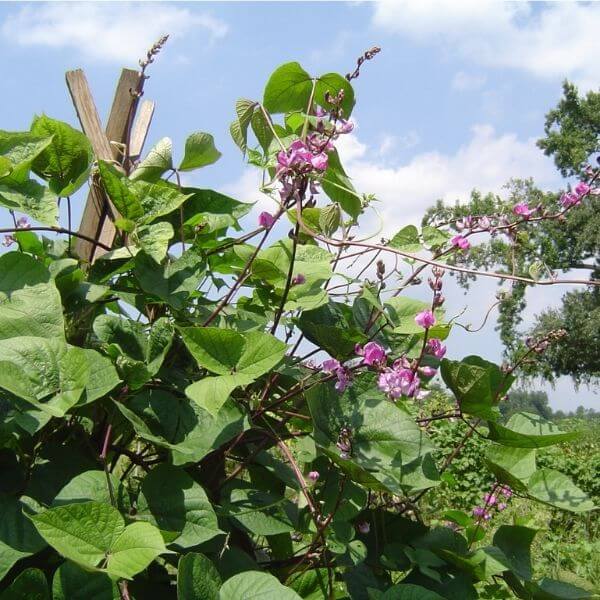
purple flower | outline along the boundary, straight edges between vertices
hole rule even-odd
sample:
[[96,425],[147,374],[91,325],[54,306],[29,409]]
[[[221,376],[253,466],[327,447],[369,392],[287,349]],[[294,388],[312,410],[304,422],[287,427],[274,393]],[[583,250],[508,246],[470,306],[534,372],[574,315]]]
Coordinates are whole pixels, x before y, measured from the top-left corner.
[[320,476],[319,472],[317,471],[312,471],[308,473],[308,478],[311,482],[316,483],[318,480]]
[[504,485],[499,488],[499,492],[507,498],[511,498],[513,494],[512,490],[509,486],[505,485]]
[[584,196],[589,193],[591,188],[590,187],[587,183],[583,182],[579,182],[575,188],[575,194],[580,198]]
[[335,386],[336,391],[343,392],[348,387],[350,380],[349,374],[337,359],[327,359],[321,365],[323,372],[336,375],[337,380]]
[[560,198],[560,202],[564,209],[580,204],[581,198],[577,195],[573,193],[570,192],[562,194]]
[[326,373],[332,374],[336,371],[341,368],[341,363],[337,360],[332,358],[324,361],[321,366],[322,370]]
[[459,248],[462,250],[468,250],[470,247],[470,243],[464,236],[459,235],[455,236],[451,239],[451,244],[455,247]]
[[475,507],[472,512],[473,515],[479,519],[482,519],[487,521],[491,519],[491,514],[483,507]]
[[362,534],[368,534],[370,531],[370,526],[368,522],[363,521],[358,523],[357,526],[358,531]]
[[356,349],[358,354],[364,357],[363,360],[364,364],[371,366],[375,366],[385,364],[386,360],[386,353],[382,346],[381,346],[375,342],[368,342],[362,349],[359,345]]
[[521,202],[516,204],[513,208],[513,213],[516,215],[521,216],[527,219],[537,210],[535,208],[531,210],[526,202]]
[[319,171],[323,171],[327,169],[328,163],[328,156],[323,152],[311,157],[310,162],[315,169]]
[[4,235],[4,238],[2,242],[2,246],[5,247],[10,247],[14,242],[15,244],[16,240],[12,235],[6,234],[8,235]]
[[426,350],[436,358],[438,359],[442,359],[446,353],[446,347],[442,343],[440,339],[434,338],[430,338],[427,343]]
[[390,396],[391,398],[396,399],[404,395],[410,397],[418,395],[420,381],[417,375],[411,369],[403,368],[396,368],[392,369],[387,369],[379,374],[378,385],[379,389]]
[[436,369],[430,366],[424,366],[419,369],[419,373],[425,377],[429,378],[434,376],[437,372]]
[[341,119],[338,123],[336,129],[337,133],[342,134],[346,134],[352,132],[354,128],[354,123],[350,121]]
[[501,512],[505,510],[507,508],[507,504],[503,502],[499,502],[497,506],[497,510]]
[[484,216],[479,219],[478,223],[479,227],[485,230],[489,229],[491,227],[491,223],[489,218],[486,216]]
[[493,506],[497,501],[497,497],[493,494],[488,493],[484,495],[483,499],[485,504],[489,506]]
[[265,211],[264,211],[260,213],[258,220],[259,225],[263,227],[268,228],[272,227],[275,222],[275,218],[269,213]]
[[427,309],[417,314],[414,320],[416,324],[425,329],[429,329],[431,327],[436,324],[436,320],[431,310]]
[[16,223],[16,227],[19,229],[28,229],[32,226],[31,225],[28,220],[27,217],[23,216],[18,219]]
[[299,285],[300,285],[306,282],[306,279],[304,275],[300,273],[299,273],[292,279],[291,284],[292,286]]

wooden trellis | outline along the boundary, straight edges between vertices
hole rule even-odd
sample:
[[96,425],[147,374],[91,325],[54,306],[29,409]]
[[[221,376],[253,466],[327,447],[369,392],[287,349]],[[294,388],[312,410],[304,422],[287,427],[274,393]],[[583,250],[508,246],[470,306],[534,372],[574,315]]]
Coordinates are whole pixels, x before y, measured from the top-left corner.
[[[111,109],[105,130],[103,130],[96,106],[84,73],[81,69],[66,72],[66,81],[82,130],[89,140],[96,158],[116,162],[128,173],[130,161],[135,160],[140,156],[148,131],[154,111],[154,102],[146,100],[138,107],[139,101],[138,86],[143,73],[129,69],[123,69],[117,85]],[[94,176],[92,180],[79,228],[79,232],[109,247],[113,245],[116,232],[114,221],[119,215]],[[75,251],[82,261],[92,264],[96,258],[106,252],[103,248],[78,237],[75,247]],[[128,149],[124,151],[126,144]]]

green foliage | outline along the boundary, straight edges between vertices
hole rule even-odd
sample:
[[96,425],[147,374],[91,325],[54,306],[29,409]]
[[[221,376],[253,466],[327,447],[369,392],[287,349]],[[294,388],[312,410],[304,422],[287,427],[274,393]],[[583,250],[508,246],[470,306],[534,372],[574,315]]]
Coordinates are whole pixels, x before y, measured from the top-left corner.
[[[211,134],[199,132],[189,136],[178,168],[169,138],[164,138],[131,170],[94,158],[84,136],[66,124],[41,116],[28,132],[0,132],[0,204],[46,223],[55,224],[58,198],[72,193],[86,181],[92,164],[94,185],[102,186],[119,213],[116,246],[89,266],[78,261],[72,244],[44,239],[32,231],[16,232],[17,250],[0,256],[0,464],[4,472],[0,486],[0,598],[236,600],[259,598],[420,599],[492,598],[587,598],[591,570],[563,575],[537,568],[536,550],[542,527],[519,519],[482,523],[471,513],[483,493],[499,483],[512,485],[519,502],[536,503],[554,519],[591,519],[599,498],[596,480],[552,452],[551,446],[582,443],[577,434],[514,401],[509,412],[501,409],[514,373],[479,357],[441,361],[429,348],[431,338],[451,341],[452,327],[439,303],[434,303],[436,325],[426,331],[414,318],[433,303],[387,292],[384,262],[377,265],[376,280],[356,275],[348,262],[359,219],[371,198],[356,192],[335,151],[316,167],[310,161],[281,170],[278,155],[295,142],[337,141],[339,120],[349,117],[355,101],[352,85],[338,73],[311,78],[296,62],[279,66],[266,84],[263,103],[240,99],[230,133],[252,166],[263,170],[264,192],[281,201],[281,180],[296,190],[273,215],[293,222],[293,235],[277,240],[269,225],[244,232],[240,221],[253,207],[212,190],[180,186],[180,172],[212,165],[220,156]],[[452,252],[449,229],[428,225],[421,230],[408,225],[377,251],[429,252],[433,258]],[[440,364],[442,377],[452,394],[420,394]],[[380,383],[392,372],[412,379],[415,389]],[[421,269],[412,258],[408,283],[416,283]],[[380,359],[369,359],[374,339]],[[337,360],[317,367],[327,354]]]

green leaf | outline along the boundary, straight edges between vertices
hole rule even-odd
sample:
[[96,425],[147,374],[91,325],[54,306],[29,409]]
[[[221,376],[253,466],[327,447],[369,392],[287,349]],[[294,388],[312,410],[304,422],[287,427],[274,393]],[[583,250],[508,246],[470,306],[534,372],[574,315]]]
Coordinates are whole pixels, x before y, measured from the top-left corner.
[[496,404],[506,393],[514,380],[514,376],[510,374],[504,374],[498,366],[477,356],[470,356],[460,361],[452,361],[445,358],[441,364],[441,374],[444,381],[454,394],[459,402],[462,412],[484,418],[496,420],[497,414]]
[[166,137],[158,141],[153,148],[149,151],[147,155],[140,163],[130,176],[131,181],[143,180],[149,182],[157,182],[165,172],[173,168],[172,157],[172,142],[170,138]]
[[323,190],[328,197],[334,202],[338,203],[347,214],[356,219],[362,211],[362,204],[361,197],[356,191],[350,179],[342,167],[337,150],[328,153],[328,166],[321,180]]
[[147,225],[143,225],[136,228],[134,235],[140,248],[156,262],[160,263],[167,254],[169,242],[174,236],[174,231],[172,225],[167,222],[162,221]]
[[134,273],[144,291],[160,299],[175,309],[182,309],[190,296],[197,288],[204,273],[206,265],[205,261],[194,248],[190,248],[177,259],[165,265],[158,265],[146,252],[139,252],[135,258]]
[[488,423],[490,439],[506,446],[533,448],[540,448],[576,439],[580,436],[580,432],[563,432],[552,422],[545,419],[537,414],[523,412],[512,415],[505,426],[492,422]]
[[0,256],[0,339],[22,336],[28,336],[64,339],[64,324],[60,294],[50,277],[48,269],[40,262],[22,252],[11,252]]
[[333,203],[322,208],[319,215],[319,225],[321,230],[328,236],[332,236],[339,227],[341,220],[341,213],[339,205],[337,203]]
[[117,585],[106,574],[91,571],[83,569],[74,563],[66,561],[54,573],[52,588],[53,600],[120,600],[120,594]]
[[[263,104],[270,113],[283,113],[295,111],[303,111],[307,109],[310,97],[313,90],[313,78],[296,62],[292,62],[281,65],[273,72],[266,85],[264,92]],[[328,91],[332,96],[336,96],[340,90],[344,90],[344,98],[341,105],[344,112],[344,117],[350,116],[354,103],[354,93],[352,87],[346,79],[334,72],[318,77],[314,83],[314,102],[324,107],[328,107],[324,96]]]
[[76,404],[83,393],[88,382],[89,374],[88,362],[85,351],[81,348],[69,347],[62,341],[33,337],[20,337],[0,340],[0,386],[36,407],[54,416],[62,417],[72,406]]
[[205,556],[199,553],[190,552],[181,557],[178,564],[177,579],[177,588],[178,600],[219,600],[219,591],[222,583],[220,575],[212,562]]
[[270,574],[257,571],[248,571],[238,574],[227,580],[220,589],[219,596],[219,600],[301,600],[301,597],[292,590],[282,585],[277,578]]
[[[431,456],[434,447],[406,409],[388,401],[376,387],[374,376],[369,374],[354,381],[352,386],[342,393],[337,392],[332,384],[322,384],[309,389],[306,393],[310,411],[313,418],[315,441],[330,458],[356,482],[376,490],[386,491],[399,495],[432,487],[439,484],[439,477]],[[350,458],[344,460],[337,445],[343,428],[348,429],[351,446]]]
[[565,510],[573,512],[584,512],[592,510],[596,508],[592,500],[564,474],[551,469],[539,469],[530,478],[527,484],[529,495],[543,503]]
[[0,180],[0,205],[12,210],[24,213],[43,224],[53,227],[58,224],[58,208],[56,196],[47,188],[36,181],[31,179],[20,181],[14,181],[8,177]]
[[402,296],[389,298],[384,302],[391,322],[395,325],[394,332],[404,335],[422,334],[423,328],[415,323],[415,318],[418,313],[431,308],[432,304]]
[[422,237],[426,247],[431,248],[437,248],[444,245],[450,236],[447,232],[432,226],[425,225],[422,229]]
[[228,374],[212,377],[206,377],[188,386],[185,391],[187,396],[212,415],[216,416],[222,406],[227,400],[234,389],[240,386],[246,386],[252,382],[254,378],[239,374]]
[[508,485],[518,491],[524,491],[526,488],[526,483],[536,469],[536,453],[535,449],[520,448],[514,448],[496,444],[492,444],[486,449],[485,456],[485,460],[487,465],[496,476],[499,481]]
[[[28,173],[32,163],[48,146],[52,142],[52,138],[44,135],[42,136],[29,132],[11,132],[0,130],[0,155],[3,159],[3,172],[10,170],[15,179],[24,179]],[[7,167],[7,163],[11,166]]]
[[137,434],[144,439],[171,450],[174,464],[181,465],[199,461],[211,450],[227,442],[245,429],[244,417],[237,406],[230,402],[226,402],[216,416],[212,417],[209,413],[187,399],[175,396],[162,390],[145,390],[127,401],[127,406],[120,403],[115,404],[121,413],[131,422]]
[[504,525],[499,527],[494,536],[493,541],[494,545],[500,549],[506,559],[508,568],[521,578],[530,581],[533,575],[533,570],[531,562],[531,545],[537,532],[537,530],[521,526],[510,526]]
[[[105,471],[95,470],[91,470],[78,474],[65,485],[56,496],[52,502],[52,506],[60,506],[82,502],[94,501],[109,504],[111,503],[111,499],[107,484],[107,477]],[[114,490],[119,489],[119,480],[114,475],[110,474],[111,482]]]
[[50,595],[46,578],[42,570],[35,568],[29,568],[22,572],[12,583],[7,589],[0,593],[0,600],[50,600]]
[[103,185],[109,198],[123,218],[131,221],[136,222],[144,217],[144,210],[138,198],[131,189],[131,185],[127,179],[111,164],[105,161],[98,160],[98,170]]
[[417,252],[423,248],[419,238],[419,234],[417,228],[413,225],[407,225],[397,233],[394,236],[389,242],[389,246],[402,251],[411,253],[413,252]]
[[268,155],[271,144],[274,139],[273,126],[269,116],[265,114],[262,110],[256,110],[251,117],[251,127],[261,147],[266,155]]
[[412,584],[397,584],[385,591],[382,595],[378,597],[378,600],[443,600],[443,597],[434,592],[420,586]]
[[166,532],[175,532],[177,536],[171,541],[177,549],[185,549],[199,545],[223,533],[218,526],[216,514],[202,487],[181,469],[165,463],[156,467],[144,478],[138,500],[138,510],[136,518],[149,522]]
[[179,329],[186,345],[200,366],[220,375],[239,374],[255,379],[269,371],[279,363],[283,357],[287,348],[286,344],[269,334],[260,332],[239,333],[231,330],[214,327],[188,327]]
[[45,542],[39,535],[26,515],[30,515],[33,511],[28,504],[12,496],[1,494],[0,499],[0,513],[2,517],[0,521],[0,579],[1,581],[17,561],[38,552],[46,546]]
[[539,583],[526,583],[526,589],[531,593],[534,600],[592,600],[598,598],[598,594],[590,592],[571,584],[547,578],[543,578]]
[[184,157],[179,167],[179,171],[187,171],[203,167],[215,163],[221,157],[221,153],[215,148],[213,136],[207,133],[201,132],[197,132],[190,135],[186,140]]
[[87,180],[93,156],[91,145],[86,136],[66,123],[43,116],[35,117],[30,129],[34,135],[52,137],[52,142],[33,160],[32,169],[38,176],[49,182],[50,190],[60,197],[72,196]]
[[[167,552],[160,532],[149,523],[137,522],[126,526],[123,518],[117,510],[109,505],[97,502],[85,502],[52,508],[37,514],[31,518],[41,536],[58,552],[67,558],[85,567],[104,570],[112,577],[120,577],[129,579],[147,567],[159,554]],[[107,566],[100,568],[101,562]]]
[[242,151],[245,154],[247,150],[247,146],[248,128],[250,124],[254,110],[255,110],[257,103],[254,101],[242,98],[236,101],[236,107],[235,105],[237,117],[230,125],[230,132],[233,139],[236,144]]

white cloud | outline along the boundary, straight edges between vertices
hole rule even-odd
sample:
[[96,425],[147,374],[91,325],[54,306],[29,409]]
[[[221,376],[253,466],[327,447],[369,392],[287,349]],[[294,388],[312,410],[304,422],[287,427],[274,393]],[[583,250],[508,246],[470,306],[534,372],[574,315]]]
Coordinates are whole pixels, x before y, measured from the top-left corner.
[[533,177],[540,186],[550,186],[558,183],[558,178],[550,160],[545,157],[535,145],[535,139],[521,140],[513,133],[498,134],[491,125],[477,125],[472,128],[471,138],[453,153],[446,154],[436,151],[431,151],[417,154],[408,162],[391,166],[383,164],[377,159],[378,149],[371,149],[354,135],[342,137],[337,144],[345,167],[359,192],[374,193],[380,202],[375,205],[382,215],[385,233],[389,234],[408,223],[418,224],[424,211],[438,199],[453,202],[458,199],[467,200],[472,189],[501,193],[504,185],[512,177]]
[[463,71],[459,71],[454,76],[451,84],[453,89],[459,91],[473,91],[481,89],[485,83],[487,78],[483,75],[477,75],[472,73],[468,73]]
[[45,46],[55,48],[69,48],[81,53],[88,59],[134,64],[145,55],[146,51],[161,35],[168,34],[174,40],[194,29],[202,29],[205,36],[212,40],[224,36],[228,29],[227,24],[209,14],[185,7],[161,3],[122,3],[104,2],[76,3],[68,2],[30,5],[24,6],[6,17],[1,26],[0,32],[7,39],[23,46]]
[[390,32],[400,34],[423,43],[440,43],[450,52],[487,66],[517,68],[543,78],[570,78],[587,88],[597,88],[600,73],[600,64],[593,49],[597,46],[598,32],[600,28],[600,3],[562,2],[542,4],[527,2],[491,2],[483,0],[421,0],[417,2],[405,0],[378,0],[373,19],[376,25]]

